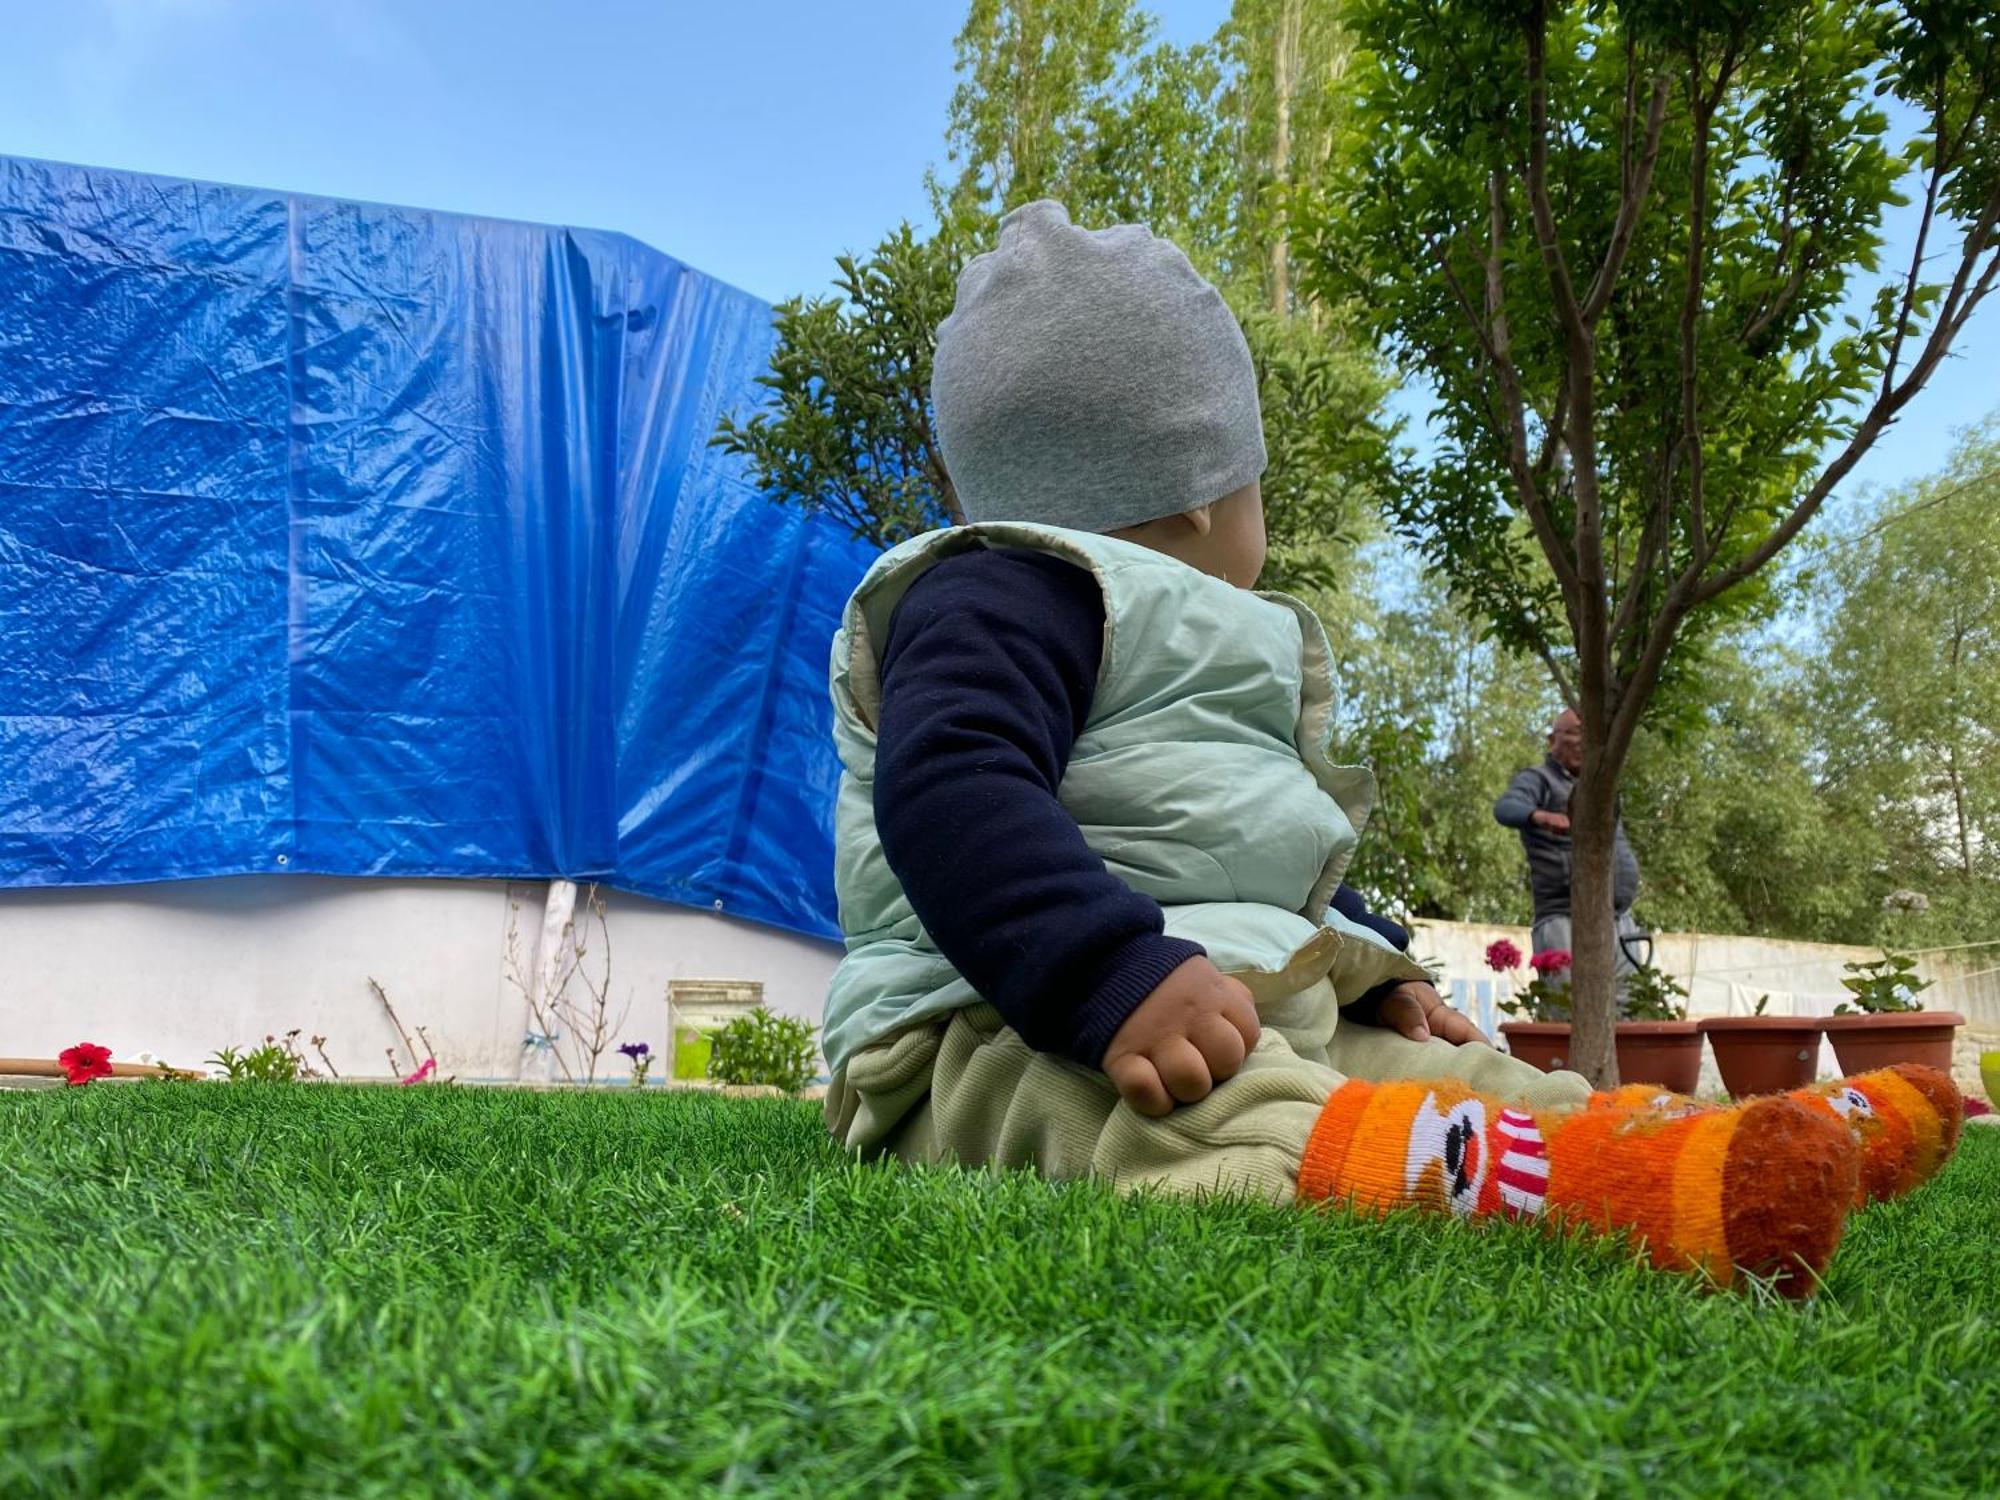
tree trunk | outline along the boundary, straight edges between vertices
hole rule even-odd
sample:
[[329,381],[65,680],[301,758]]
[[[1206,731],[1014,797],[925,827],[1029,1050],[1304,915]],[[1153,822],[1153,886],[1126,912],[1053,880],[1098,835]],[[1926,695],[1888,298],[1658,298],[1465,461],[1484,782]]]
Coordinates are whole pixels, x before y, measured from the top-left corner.
[[[1281,193],[1288,187],[1290,174],[1292,97],[1296,89],[1303,0],[1285,0],[1275,32],[1273,79],[1275,121],[1271,162],[1272,175]],[[1272,227],[1269,251],[1272,310],[1281,318],[1289,315],[1290,294],[1286,216],[1282,212]]]
[[1959,767],[1958,744],[1962,717],[1958,711],[1959,668],[1964,631],[1961,625],[1954,630],[1950,655],[1951,684],[1951,715],[1947,748],[1947,766],[1954,803],[1962,874],[1969,883],[1975,874],[1964,789]]
[[1975,871],[1970,834],[1970,827],[1963,783],[1958,764],[1957,746],[1955,738],[1948,746],[1946,759],[1956,818],[1958,850],[1963,878],[1969,882],[1975,877]]
[[1601,1089],[1617,1085],[1614,985],[1616,938],[1613,904],[1616,770],[1606,764],[1601,745],[1586,723],[1584,761],[1570,804],[1572,953],[1570,1066]]

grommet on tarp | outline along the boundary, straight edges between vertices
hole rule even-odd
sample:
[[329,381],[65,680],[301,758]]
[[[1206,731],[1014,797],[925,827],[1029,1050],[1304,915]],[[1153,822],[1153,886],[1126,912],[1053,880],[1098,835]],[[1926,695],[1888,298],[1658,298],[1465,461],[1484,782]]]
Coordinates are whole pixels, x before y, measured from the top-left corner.
[[286,866],[289,862],[289,855],[281,853],[276,856],[276,863],[280,866]]

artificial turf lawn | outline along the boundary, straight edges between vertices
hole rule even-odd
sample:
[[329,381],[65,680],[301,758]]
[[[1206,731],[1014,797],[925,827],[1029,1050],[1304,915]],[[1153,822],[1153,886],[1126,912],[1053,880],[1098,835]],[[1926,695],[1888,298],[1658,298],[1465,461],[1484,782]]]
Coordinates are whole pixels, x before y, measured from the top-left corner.
[[651,1495],[716,1490],[831,1495],[998,1493],[1745,1495],[1993,1494],[2000,1486],[2000,1132],[1972,1131],[1952,1166],[1913,1198],[1860,1216],[1813,1305],[1701,1292],[1601,1243],[1453,1224],[1114,1196],[1026,1176],[856,1166],[831,1148],[815,1106],[687,1094],[595,1095],[260,1085],[97,1086],[0,1098],[0,1494]]

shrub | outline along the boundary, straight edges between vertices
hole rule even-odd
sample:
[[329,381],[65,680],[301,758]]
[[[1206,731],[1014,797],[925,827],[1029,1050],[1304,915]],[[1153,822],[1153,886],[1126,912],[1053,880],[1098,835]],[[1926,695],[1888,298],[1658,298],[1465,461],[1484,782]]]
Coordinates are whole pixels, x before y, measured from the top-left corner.
[[208,1059],[210,1065],[222,1068],[231,1082],[258,1082],[289,1083],[316,1076],[296,1046],[297,1027],[281,1038],[268,1034],[262,1044],[245,1053],[233,1046],[226,1047]]
[[1686,1019],[1687,990],[1654,966],[1649,964],[1639,966],[1629,982],[1627,1003],[1622,1019],[1645,1021],[1680,1021]]
[[1843,966],[1847,977],[1840,982],[1855,996],[1853,1005],[1843,1004],[1836,1008],[1836,1014],[1851,1014],[1857,1009],[1864,1013],[1894,1013],[1922,1010],[1922,1002],[1916,997],[1932,983],[1917,976],[1915,960],[1905,955],[1886,953],[1882,959],[1866,963],[1850,963]]
[[772,1085],[795,1095],[812,1079],[815,1070],[814,1025],[797,1018],[775,1015],[762,1005],[747,1015],[731,1020],[714,1038],[708,1065],[709,1077],[725,1084]]

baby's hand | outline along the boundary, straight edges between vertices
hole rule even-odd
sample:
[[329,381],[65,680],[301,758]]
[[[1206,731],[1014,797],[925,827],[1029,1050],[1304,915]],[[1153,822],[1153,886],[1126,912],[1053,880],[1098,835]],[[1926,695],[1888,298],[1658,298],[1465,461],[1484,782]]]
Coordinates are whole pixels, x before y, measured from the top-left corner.
[[1467,1018],[1445,1003],[1432,984],[1412,980],[1401,985],[1381,998],[1374,1023],[1395,1030],[1411,1040],[1425,1041],[1434,1036],[1456,1045],[1471,1042],[1490,1044],[1489,1039]]
[[1177,1103],[1192,1103],[1208,1095],[1216,1084],[1237,1073],[1260,1031],[1253,1000],[1245,985],[1222,974],[1206,957],[1193,957],[1175,968],[1128,1017],[1113,1037],[1101,1065],[1125,1101],[1142,1114],[1157,1117],[1170,1113]]

